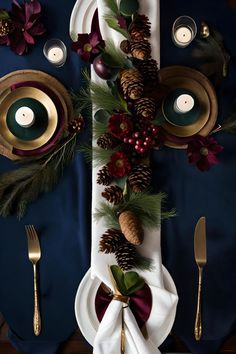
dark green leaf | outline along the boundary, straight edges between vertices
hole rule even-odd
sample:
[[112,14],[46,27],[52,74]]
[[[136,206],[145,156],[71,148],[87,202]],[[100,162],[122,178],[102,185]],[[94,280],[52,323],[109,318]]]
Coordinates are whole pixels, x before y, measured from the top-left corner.
[[105,20],[110,28],[111,28],[122,34],[124,37],[129,38],[129,36],[128,32],[120,27],[116,18],[108,16],[107,17],[106,15]]
[[124,177],[120,178],[119,178],[115,180],[116,184],[122,189],[124,189],[125,185],[127,181],[127,176]]
[[145,283],[143,279],[135,272],[126,272],[124,276],[124,283],[127,290],[126,291],[126,295],[130,295],[143,287]]
[[122,295],[126,295],[126,288],[124,282],[124,273],[119,266],[115,265],[112,265],[110,268],[115,281],[118,289],[121,293]]
[[94,118],[97,122],[104,124],[108,124],[107,123],[110,117],[110,113],[104,110],[101,109],[99,110],[95,113]]
[[129,58],[126,58],[124,64],[124,68],[133,68],[134,66],[132,62]]
[[119,14],[119,11],[118,6],[116,0],[104,0],[105,2],[106,7],[114,14],[117,15]]
[[138,0],[121,0],[120,5],[120,11],[123,15],[127,16],[131,16],[138,11],[139,8],[139,4]]

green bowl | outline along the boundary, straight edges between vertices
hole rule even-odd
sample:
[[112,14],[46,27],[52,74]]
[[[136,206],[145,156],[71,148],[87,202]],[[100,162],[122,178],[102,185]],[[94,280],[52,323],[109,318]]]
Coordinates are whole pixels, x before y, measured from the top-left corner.
[[[163,113],[165,120],[169,122],[171,124],[177,126],[187,126],[192,124],[196,122],[198,119],[201,112],[199,102],[197,98],[190,90],[184,89],[179,88],[171,92],[165,99],[163,103]],[[177,98],[183,94],[187,94],[192,96],[194,100],[195,103],[193,107],[190,111],[186,113],[176,112],[174,109],[174,105]]]
[[[19,139],[27,141],[34,140],[38,138],[46,131],[48,124],[48,114],[46,109],[43,104],[35,99],[31,98],[23,98],[14,102],[9,108],[7,114],[6,120],[7,126],[11,133]],[[18,124],[15,119],[15,115],[18,109],[25,106],[31,108],[33,111],[35,116],[35,120],[34,124],[30,127],[23,127]]]

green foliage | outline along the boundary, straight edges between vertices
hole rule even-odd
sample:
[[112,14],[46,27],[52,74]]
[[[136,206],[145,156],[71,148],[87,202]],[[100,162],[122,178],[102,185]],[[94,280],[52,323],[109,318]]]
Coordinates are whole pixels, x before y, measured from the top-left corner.
[[114,15],[118,15],[119,14],[119,10],[116,0],[104,0],[106,7],[109,8],[110,12]]
[[107,14],[109,15],[105,15],[104,18],[109,27],[120,33],[125,37],[128,39],[129,39],[129,33],[124,29],[120,27],[118,22],[117,18],[114,17],[114,16]]
[[113,40],[107,40],[106,43],[106,45],[102,55],[104,63],[109,66],[112,67],[119,68],[123,68],[125,65],[126,57],[122,52],[122,51],[118,49]]
[[58,181],[58,180],[62,174],[65,167],[72,159],[74,155],[76,143],[76,133],[72,136],[68,136],[54,151],[49,153],[32,163],[28,159],[28,163],[24,166],[0,176],[0,215],[4,217],[16,212],[19,219],[22,218],[26,211],[28,204],[37,199],[40,194],[50,191]]
[[232,112],[232,113],[228,119],[224,122],[221,125],[221,129],[220,127],[219,131],[224,131],[228,133],[236,133],[236,112]]
[[120,5],[120,12],[125,16],[131,16],[137,12],[139,8],[139,2],[136,0],[128,0],[130,1],[125,0],[121,0]]
[[0,20],[5,20],[10,18],[10,17],[7,11],[3,10],[0,10]]
[[131,295],[140,289],[145,285],[145,281],[138,274],[138,273],[131,271],[124,273],[119,266],[113,264],[110,268],[118,289],[124,297],[125,296],[129,296]]

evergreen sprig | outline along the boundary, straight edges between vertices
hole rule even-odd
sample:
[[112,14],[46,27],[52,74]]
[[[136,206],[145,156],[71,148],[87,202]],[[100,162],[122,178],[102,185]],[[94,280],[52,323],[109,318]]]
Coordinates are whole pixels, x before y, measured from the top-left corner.
[[5,217],[15,212],[19,219],[23,217],[26,211],[27,205],[37,199],[40,194],[50,191],[58,181],[58,180],[62,174],[65,167],[72,159],[74,155],[76,143],[76,133],[64,139],[53,152],[48,153],[39,159],[34,163],[28,163],[24,166],[17,169],[11,172],[6,173],[0,176],[0,215]]
[[120,26],[118,22],[118,19],[111,14],[108,14],[104,16],[104,18],[109,27],[122,34],[125,38],[129,39],[130,37],[128,31],[124,29],[121,27]]
[[107,39],[105,48],[103,52],[103,58],[107,59],[106,58],[105,55],[108,55],[110,58],[111,62],[113,67],[124,68],[127,58],[126,57],[122,51],[118,49],[113,40],[108,40]]
[[107,8],[109,8],[110,12],[114,15],[118,15],[119,14],[119,10],[116,0],[104,0],[104,2]]

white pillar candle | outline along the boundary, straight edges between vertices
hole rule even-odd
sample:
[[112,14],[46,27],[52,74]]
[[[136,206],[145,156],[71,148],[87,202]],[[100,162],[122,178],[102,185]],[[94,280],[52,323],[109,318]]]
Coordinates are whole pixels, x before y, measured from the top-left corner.
[[53,63],[56,64],[58,64],[63,61],[64,57],[64,55],[63,50],[59,47],[53,47],[49,49],[47,54],[48,56],[48,60]]
[[20,108],[16,111],[15,118],[16,122],[21,126],[25,128],[27,128],[33,125],[35,120],[35,116],[33,110],[28,107],[25,106]]
[[175,34],[175,39],[178,44],[181,45],[185,46],[192,41],[192,32],[190,28],[188,27],[183,26],[176,29]]
[[175,112],[185,114],[183,113],[187,113],[193,109],[194,105],[194,99],[191,95],[187,94],[182,94],[175,100],[174,107]]

